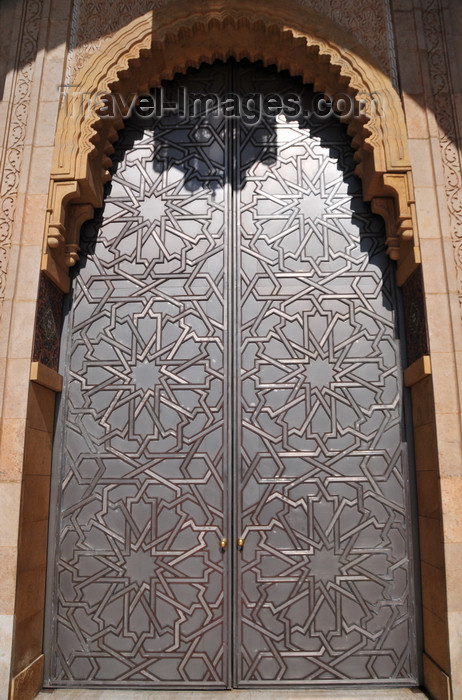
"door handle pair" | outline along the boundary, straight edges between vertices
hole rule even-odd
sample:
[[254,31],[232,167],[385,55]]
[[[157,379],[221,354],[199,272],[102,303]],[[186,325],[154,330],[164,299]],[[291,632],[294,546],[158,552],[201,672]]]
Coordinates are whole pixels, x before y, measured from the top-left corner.
[[[223,552],[227,549],[228,541],[228,540],[224,538],[220,540],[220,547],[222,552]],[[237,547],[239,551],[242,551],[244,544],[244,539],[242,538],[238,538],[236,542]]]

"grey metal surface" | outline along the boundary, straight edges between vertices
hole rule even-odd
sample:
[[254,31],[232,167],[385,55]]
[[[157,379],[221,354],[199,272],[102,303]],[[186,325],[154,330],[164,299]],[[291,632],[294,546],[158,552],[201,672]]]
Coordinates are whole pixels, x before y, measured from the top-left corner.
[[[125,130],[118,148],[119,163],[101,217],[82,231],[82,261],[73,283],[62,362],[66,380],[58,419],[50,580],[47,676],[49,686],[200,687],[416,682],[407,462],[401,424],[401,384],[392,268],[384,252],[382,227],[363,202],[343,127],[286,120],[283,115],[250,127],[243,121],[204,116],[186,120],[171,115],[144,130],[135,124]],[[302,87],[263,69],[229,63],[202,69],[179,81],[192,92],[295,92]],[[230,543],[224,553],[219,546],[222,537]],[[242,552],[234,543],[243,537]]]
[[[64,361],[66,380],[62,406],[64,429],[55,583],[55,638],[50,665],[52,683],[128,684],[133,686],[160,683],[224,685],[228,676],[227,644],[229,596],[227,558],[218,546],[229,525],[225,427],[228,422],[226,396],[227,281],[224,260],[224,225],[226,212],[224,122],[207,120],[207,137],[199,119],[179,127],[176,118],[166,118],[154,131],[126,128],[117,154],[121,157],[100,222],[88,225],[82,233],[82,263],[73,283],[73,297],[69,317],[69,344]],[[223,69],[204,78],[207,90],[222,89]]]
[[[239,426],[237,510],[239,533],[246,543],[237,558],[239,586],[235,620],[238,632],[237,679],[239,685],[291,682],[332,683],[413,679],[414,665],[412,582],[409,566],[409,537],[408,468],[401,427],[401,372],[394,314],[393,269],[385,253],[382,223],[363,203],[347,137],[341,126],[312,121],[311,129],[283,120],[253,128],[240,127],[237,152],[240,156],[238,261],[239,273],[237,376],[239,380]],[[284,81],[274,77],[273,92],[283,93]]]

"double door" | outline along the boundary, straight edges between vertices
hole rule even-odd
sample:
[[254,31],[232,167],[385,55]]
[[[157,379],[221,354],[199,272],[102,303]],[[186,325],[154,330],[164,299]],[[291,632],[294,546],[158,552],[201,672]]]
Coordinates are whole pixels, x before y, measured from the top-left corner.
[[[309,90],[289,76],[249,64],[229,62],[192,71],[167,87],[171,106],[180,93],[198,106],[193,113],[134,118],[121,133],[113,178],[98,216],[81,231],[81,257],[68,301],[61,355],[65,384],[57,419],[49,573],[46,683],[50,686],[180,688],[392,683],[411,686],[415,681],[415,642],[410,511],[393,269],[385,253],[382,225],[363,202],[347,136],[339,123],[288,112],[230,116],[221,108],[231,93],[245,109],[251,96],[297,96],[303,106],[309,103]],[[223,102],[214,112],[199,105],[204,95]]]

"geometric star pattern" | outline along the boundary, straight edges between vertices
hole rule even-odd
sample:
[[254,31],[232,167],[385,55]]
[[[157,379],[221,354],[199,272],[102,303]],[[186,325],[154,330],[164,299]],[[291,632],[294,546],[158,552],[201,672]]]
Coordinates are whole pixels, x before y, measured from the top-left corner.
[[[114,175],[101,214],[81,231],[81,259],[69,297],[62,353],[65,384],[59,413],[56,452],[55,568],[50,577],[51,622],[48,679],[49,686],[208,687],[383,683],[416,684],[416,657],[411,517],[394,271],[385,251],[382,223],[363,200],[344,126],[310,117],[291,119],[281,114],[252,125],[210,114],[188,119],[172,115],[148,123],[134,120],[120,133]],[[269,92],[283,94],[309,90],[285,75],[247,64],[216,64],[179,79],[192,93]],[[238,536],[245,540],[241,552],[233,544]],[[223,537],[231,543],[225,552],[219,545]]]
[[240,274],[238,306],[241,316],[237,363],[242,369],[238,403],[239,443],[237,447],[239,476],[237,517],[245,543],[237,570],[242,603],[237,614],[239,682],[244,685],[284,683],[336,683],[410,679],[414,671],[412,635],[413,599],[410,553],[407,457],[402,435],[399,342],[397,335],[392,266],[385,253],[382,221],[372,216],[362,198],[346,133],[341,126],[312,121],[307,125],[282,120],[271,130],[266,122],[253,129],[241,127],[241,142],[251,144],[260,157],[249,162],[242,158],[239,209],[241,228],[237,243]]

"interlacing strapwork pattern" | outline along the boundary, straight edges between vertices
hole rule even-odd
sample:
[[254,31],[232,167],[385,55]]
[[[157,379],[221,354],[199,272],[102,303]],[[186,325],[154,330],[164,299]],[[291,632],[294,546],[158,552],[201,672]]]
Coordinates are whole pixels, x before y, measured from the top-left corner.
[[226,614],[225,561],[218,546],[227,514],[223,468],[224,382],[225,285],[223,247],[225,206],[223,180],[224,168],[223,123],[208,124],[207,152],[201,148],[201,127],[197,120],[183,129],[167,119],[156,131],[127,128],[118,149],[121,159],[105,204],[101,227],[90,224],[82,234],[83,260],[73,286],[63,462],[64,486],[61,505],[57,660],[55,673],[58,680],[110,681],[146,684],[160,681],[221,683],[226,671],[223,639]]
[[395,329],[392,269],[384,250],[381,220],[371,216],[363,199],[343,129],[322,124],[301,129],[298,124],[278,123],[275,134],[264,124],[253,130],[241,129],[241,141],[260,153],[258,163],[247,162],[245,145],[241,149],[241,169],[239,258],[240,270],[240,356],[241,378],[238,517],[245,542],[240,569],[241,602],[236,620],[240,632],[239,675],[246,684],[283,681],[343,682],[349,679],[403,679],[412,674],[409,561],[406,489],[406,454],[401,441],[399,369],[399,350]]
[[[186,119],[172,115],[142,127],[140,120],[126,128],[118,148],[118,162],[101,217],[82,232],[82,260],[74,280],[62,354],[67,376],[57,434],[63,448],[58,452],[57,566],[51,584],[54,616],[49,684],[161,687],[368,682],[412,682],[415,671],[407,468],[401,432],[400,370],[391,265],[385,253],[382,227],[363,204],[344,127],[310,120],[265,119],[255,126],[210,115]],[[303,87],[266,70],[234,63],[201,69],[185,79],[191,92],[295,92]],[[220,549],[220,538],[243,537],[243,551]]]

